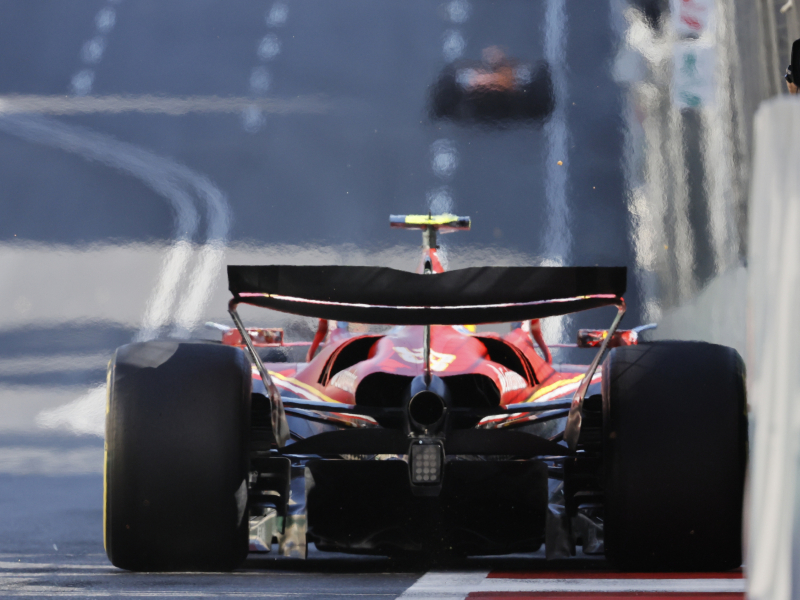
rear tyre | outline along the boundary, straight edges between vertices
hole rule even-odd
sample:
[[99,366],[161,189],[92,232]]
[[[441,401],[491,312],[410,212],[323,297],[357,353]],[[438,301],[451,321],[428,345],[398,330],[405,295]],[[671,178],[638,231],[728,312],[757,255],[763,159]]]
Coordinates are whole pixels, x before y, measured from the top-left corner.
[[433,118],[456,118],[459,104],[463,97],[463,92],[456,79],[456,69],[451,66],[446,68],[432,88],[431,93],[431,100],[430,113]]
[[524,104],[520,111],[521,115],[530,119],[544,119],[554,110],[555,102],[553,85],[550,71],[548,66],[545,62],[540,62],[535,69],[532,82],[525,86],[522,91],[522,96]]
[[106,437],[104,540],[108,557],[115,566],[130,570],[228,570],[236,567],[245,559],[248,549],[247,477],[249,462],[249,420],[252,382],[249,362],[241,350],[221,345],[167,341],[129,344],[118,349],[109,367]]
[[607,558],[618,568],[641,570],[726,570],[741,566],[741,529],[744,480],[747,456],[747,420],[743,361],[735,349],[701,342],[664,342],[613,349],[603,367],[603,447],[605,486],[605,549]]

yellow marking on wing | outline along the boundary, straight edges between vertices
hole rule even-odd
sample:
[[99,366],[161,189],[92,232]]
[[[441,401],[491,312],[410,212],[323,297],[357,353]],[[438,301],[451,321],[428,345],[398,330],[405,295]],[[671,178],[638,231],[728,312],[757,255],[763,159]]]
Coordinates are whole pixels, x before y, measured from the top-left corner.
[[318,397],[324,401],[339,404],[343,404],[340,402],[332,399],[312,386],[287,376],[272,371],[268,371],[269,375],[297,386],[301,387]]
[[447,214],[443,214],[439,215],[430,216],[426,215],[407,215],[404,221],[408,224],[419,225],[445,225],[458,220],[457,215]]
[[103,472],[103,542],[104,550],[108,551],[107,540],[107,523],[106,523],[108,516],[107,506],[108,496],[108,486],[107,482],[108,478],[108,458],[107,445],[104,445]]
[[[105,550],[108,551],[107,540],[107,523],[108,513],[107,509],[108,495],[108,445],[107,434],[104,438],[103,481],[103,545]],[[112,363],[114,359],[112,357],[107,366],[107,371],[106,408],[106,415],[110,413],[111,390],[111,383]],[[109,419],[106,416],[106,421]]]
[[560,387],[580,381],[585,375],[579,375],[573,378],[561,380],[554,383],[538,390],[528,398],[525,402],[533,402],[538,398]]

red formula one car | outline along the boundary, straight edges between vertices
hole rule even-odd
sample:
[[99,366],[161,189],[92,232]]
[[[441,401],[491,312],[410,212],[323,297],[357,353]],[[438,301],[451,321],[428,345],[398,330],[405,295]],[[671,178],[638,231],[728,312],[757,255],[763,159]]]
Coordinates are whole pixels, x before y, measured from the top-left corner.
[[[580,545],[584,553],[603,553],[616,566],[632,569],[722,569],[739,567],[742,501],[747,442],[743,362],[733,349],[700,342],[638,343],[638,330],[617,331],[625,309],[626,269],[601,267],[480,267],[445,272],[437,256],[436,233],[469,228],[469,219],[445,215],[392,217],[392,226],[423,230],[423,255],[416,273],[373,267],[230,266],[228,272],[234,325],[221,343],[158,340],[119,347],[109,367],[104,535],[107,554],[114,565],[130,570],[233,569],[252,551],[268,551],[275,545],[283,555],[304,557],[311,541],[321,550],[389,555],[477,555],[535,551],[544,544],[548,558],[569,555]],[[551,364],[535,320],[603,306],[617,307],[610,330],[579,332],[579,346],[597,347],[592,361],[584,367]],[[236,309],[244,303],[320,319],[321,327],[307,362],[273,362],[287,346],[280,330],[246,329]],[[464,323],[513,323],[509,334],[477,333]],[[393,324],[379,333],[348,324]]]

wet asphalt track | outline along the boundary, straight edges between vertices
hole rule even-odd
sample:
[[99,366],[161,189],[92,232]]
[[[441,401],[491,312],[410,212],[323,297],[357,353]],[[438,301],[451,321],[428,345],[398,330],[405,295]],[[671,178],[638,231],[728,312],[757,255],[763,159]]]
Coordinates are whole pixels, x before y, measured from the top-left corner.
[[[625,0],[602,2],[369,2],[134,0],[52,0],[48,2],[5,4],[0,28],[0,271],[0,586],[0,596],[205,596],[396,597],[417,580],[426,567],[312,552],[306,563],[257,556],[236,574],[134,575],[111,568],[102,551],[102,386],[105,364],[114,348],[140,336],[197,334],[204,319],[224,319],[225,285],[221,267],[225,262],[330,262],[411,265],[418,240],[388,230],[388,214],[446,209],[473,217],[473,232],[445,238],[453,263],[535,264],[541,261],[630,266],[628,325],[634,325],[685,299],[736,263],[742,252],[734,217],[721,235],[714,215],[737,214],[744,179],[721,190],[693,133],[715,125],[685,114],[679,141],[667,136],[669,94],[643,101],[660,83],[652,64],[663,64],[664,41],[656,34],[643,35]],[[480,127],[430,120],[426,103],[430,87],[451,58],[479,59],[481,49],[494,43],[523,60],[552,62],[558,108],[549,122]],[[541,556],[470,560],[454,568],[478,571],[531,569]],[[580,316],[573,325],[604,326],[607,317]],[[721,156],[743,152],[735,130]],[[641,44],[627,54],[622,38]],[[302,323],[280,321],[302,335]],[[19,113],[19,103],[37,108]]]
[[[311,550],[307,561],[277,558],[267,555],[253,555],[237,573],[167,574],[133,574],[116,569],[108,563],[102,545],[102,477],[96,474],[65,476],[1,475],[0,481],[0,597],[101,597],[106,596],[167,598],[172,597],[229,597],[246,598],[281,597],[340,598],[345,597],[396,598],[427,572],[428,565],[398,563],[382,557],[359,557]],[[445,566],[449,569],[483,571],[523,571],[546,566],[541,552],[535,555],[493,558],[477,558]],[[600,560],[571,561],[570,568],[600,565]]]
[[[451,245],[481,244],[538,256],[545,253],[541,217],[547,208],[542,125],[527,124],[518,131],[468,128],[430,123],[424,106],[429,87],[444,66],[443,36],[457,32],[466,43],[465,55],[478,59],[482,44],[501,43],[526,60],[542,59],[544,4],[517,3],[504,7],[476,2],[466,22],[449,21],[436,3],[287,3],[288,14],[281,14],[279,2],[94,2],[86,1],[13,6],[0,22],[0,44],[7,59],[0,68],[0,93],[55,97],[150,95],[161,97],[232,97],[255,101],[266,95],[286,100],[288,113],[192,112],[181,116],[142,112],[58,114],[53,108],[34,114],[0,116],[1,239],[8,250],[23,248],[16,276],[21,289],[6,296],[14,311],[0,332],[0,351],[7,367],[0,372],[7,434],[0,441],[0,530],[0,596],[87,596],[397,597],[426,571],[422,565],[397,565],[385,559],[311,553],[306,563],[257,556],[236,574],[138,575],[121,572],[109,565],[102,548],[101,438],[42,433],[35,420],[42,410],[62,406],[103,380],[104,356],[136,335],[159,268],[134,249],[122,267],[109,260],[108,246],[162,248],[176,238],[199,244],[222,237],[227,244],[353,244],[366,249],[386,247],[388,214],[425,211],[431,192],[451,197],[441,207],[474,217],[475,231]],[[570,113],[576,131],[590,131],[595,144],[618,156],[621,137],[608,117],[619,110],[601,66],[612,48],[609,35],[597,35],[576,67],[573,80],[594,69],[607,97],[602,109]],[[82,291],[69,289],[79,307],[69,313],[63,298],[49,303],[29,292],[42,282],[25,281],[25,269],[73,248],[86,251],[67,267],[86,283]],[[177,189],[163,189],[162,156],[171,165],[185,165],[223,194],[223,208],[232,218],[227,227],[182,174]],[[582,176],[598,183],[608,199],[621,196],[621,175],[605,166],[591,146],[581,142],[573,158]],[[604,254],[593,262],[626,262],[623,204],[597,213],[589,202],[588,211],[603,216],[619,245],[599,244]],[[456,148],[456,161],[435,172],[431,167],[433,143],[444,138]],[[111,308],[109,319],[95,316],[96,296],[106,294],[113,305],[129,294],[139,297],[138,306]],[[321,97],[323,114],[290,105],[299,97]],[[258,52],[268,36],[280,43],[280,52],[266,59]],[[103,52],[86,58],[86,44],[96,39]],[[160,324],[167,334],[180,309]],[[92,74],[91,88],[76,89],[88,72]],[[44,247],[42,260],[24,253]],[[402,235],[390,243],[417,244]],[[581,231],[592,237],[596,229],[584,223]],[[576,23],[591,28],[592,20],[578,17]],[[609,20],[602,7],[596,19]]]

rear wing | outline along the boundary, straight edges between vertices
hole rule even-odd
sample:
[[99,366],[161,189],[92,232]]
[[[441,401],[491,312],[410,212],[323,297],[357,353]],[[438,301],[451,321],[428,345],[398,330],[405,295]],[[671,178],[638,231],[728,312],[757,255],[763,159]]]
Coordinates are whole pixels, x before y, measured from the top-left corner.
[[[439,273],[418,274],[381,267],[271,265],[267,266],[228,266],[229,289],[234,295],[229,304],[229,312],[267,389],[273,438],[278,447],[283,447],[289,439],[289,428],[280,394],[266,370],[236,309],[240,302],[308,317],[364,323],[405,325],[449,325],[506,322],[554,316],[610,305],[617,306],[617,315],[573,397],[564,436],[571,451],[576,448],[581,422],[582,404],[592,377],[625,311],[626,268],[622,267],[476,267]],[[430,327],[425,327],[426,379],[430,374],[429,347]]]
[[390,228],[415,229],[423,230],[432,229],[438,230],[441,233],[448,233],[456,231],[463,231],[471,229],[471,221],[470,217],[462,217],[450,214],[443,214],[439,215],[390,215]]
[[608,305],[620,305],[626,289],[626,267],[474,267],[433,274],[419,274],[381,267],[271,265],[267,266],[228,266],[229,289],[235,295],[232,304],[246,303],[302,316],[362,323],[402,325],[448,325],[508,322],[561,315]]

